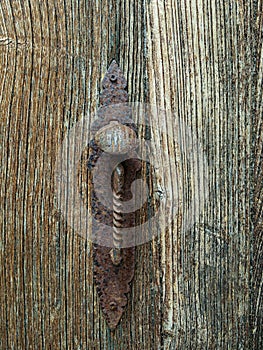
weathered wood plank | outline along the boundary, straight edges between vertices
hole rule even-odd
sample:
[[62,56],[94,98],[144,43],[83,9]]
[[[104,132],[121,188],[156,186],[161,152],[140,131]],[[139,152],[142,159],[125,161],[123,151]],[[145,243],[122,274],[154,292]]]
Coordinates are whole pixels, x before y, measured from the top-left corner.
[[[262,73],[262,1],[212,0],[123,1],[61,0],[57,1],[3,0],[0,4],[0,29],[1,177],[0,308],[1,312],[0,349],[208,349],[262,348]],[[178,141],[178,121],[185,123],[201,143],[208,166],[208,198],[201,216],[196,205],[191,213],[187,212],[191,199],[187,158],[182,157],[174,161],[173,154],[180,154],[174,144],[159,141],[158,128],[152,134],[157,152],[163,151],[160,168],[169,163],[169,170],[160,170],[169,189],[178,185],[179,206],[172,225],[166,228],[164,217],[156,227],[160,236],[136,249],[136,270],[127,309],[115,333],[110,332],[102,315],[93,281],[91,245],[67,225],[56,206],[55,170],[56,154],[62,141],[83,114],[90,115],[90,123],[97,107],[101,79],[113,57],[117,60],[127,77],[131,100],[155,104],[167,110],[165,128],[171,130],[174,139]],[[183,216],[196,215],[195,225],[184,231]],[[195,196],[201,203],[203,194],[195,188]],[[162,114],[156,116],[156,125],[163,125]],[[199,164],[204,159],[196,157]],[[200,179],[207,175],[200,172]]]

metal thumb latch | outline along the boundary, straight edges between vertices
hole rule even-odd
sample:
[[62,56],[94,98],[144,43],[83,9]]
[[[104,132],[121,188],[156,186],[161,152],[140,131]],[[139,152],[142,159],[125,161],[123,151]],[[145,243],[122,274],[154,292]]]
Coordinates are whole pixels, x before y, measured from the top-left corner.
[[[129,285],[134,275],[135,247],[131,246],[127,248],[122,247],[124,228],[130,228],[135,226],[135,213],[123,213],[122,206],[124,202],[130,199],[131,195],[130,187],[140,172],[143,164],[138,158],[136,151],[138,130],[132,118],[128,103],[127,83],[117,63],[113,60],[102,82],[103,90],[100,96],[100,107],[97,112],[98,117],[91,126],[93,139],[89,146],[89,153],[88,170],[93,168],[96,163],[100,173],[106,173],[111,172],[111,185],[112,189],[111,198],[111,208],[107,208],[99,199],[105,196],[105,183],[96,183],[96,192],[94,188],[94,183],[92,183],[91,195],[92,215],[96,220],[112,227],[112,236],[107,238],[105,245],[93,244],[94,279],[97,289],[102,309],[110,329],[115,329],[119,322],[127,302],[127,294],[130,289]],[[93,234],[99,236],[101,233],[99,228],[95,228]],[[102,153],[106,161],[98,165]],[[124,153],[127,157],[125,161],[118,161]],[[112,173],[112,164],[116,164]]]

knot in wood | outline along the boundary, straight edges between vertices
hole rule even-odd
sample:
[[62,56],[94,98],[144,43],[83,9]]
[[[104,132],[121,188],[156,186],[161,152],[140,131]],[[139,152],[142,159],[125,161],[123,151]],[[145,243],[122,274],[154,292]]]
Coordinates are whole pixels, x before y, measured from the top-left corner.
[[137,137],[135,131],[129,127],[120,123],[117,121],[111,121],[109,124],[101,128],[95,135],[95,141],[99,148],[105,152],[112,154],[124,154],[136,148],[137,144]]

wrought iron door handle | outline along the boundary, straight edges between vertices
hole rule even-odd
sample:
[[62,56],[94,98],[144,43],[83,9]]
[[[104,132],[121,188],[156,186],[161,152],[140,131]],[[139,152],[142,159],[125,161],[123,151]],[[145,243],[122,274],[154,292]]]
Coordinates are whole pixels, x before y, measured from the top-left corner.
[[[98,244],[93,244],[94,279],[97,289],[102,309],[110,329],[115,329],[124,311],[127,301],[127,294],[130,289],[129,285],[134,275],[134,265],[135,247],[122,247],[123,229],[135,226],[135,213],[127,214],[122,212],[122,202],[128,200],[130,195],[130,187],[142,165],[136,154],[137,134],[137,128],[131,117],[128,103],[128,94],[126,90],[127,83],[117,63],[113,60],[102,82],[103,90],[100,96],[101,106],[98,111],[98,117],[91,126],[91,131],[94,136],[93,141],[90,145],[88,168],[92,168],[102,154],[106,155],[108,161],[99,171],[104,172],[109,171],[108,165],[112,162],[116,165],[112,177],[112,209],[106,208],[99,202],[93,187],[92,191],[92,212],[95,219],[112,227],[112,235],[105,246]],[[123,162],[117,162],[122,154],[127,154],[129,159]],[[97,186],[98,191],[103,191],[103,182]],[[94,232],[94,235],[100,235],[102,232]]]
[[[110,154],[116,157],[120,154],[125,154],[136,148],[136,144],[137,136],[134,130],[129,127],[122,124],[118,121],[111,121],[108,125],[98,130],[95,136],[95,142],[101,150]],[[113,200],[113,248],[110,252],[111,259],[114,265],[118,266],[122,260],[121,253],[122,241],[123,243],[122,235],[123,235],[122,231],[124,220],[122,206],[122,202],[125,196],[125,171],[124,166],[120,163],[115,168],[113,172],[112,182]],[[114,75],[114,81],[116,81],[116,75]]]

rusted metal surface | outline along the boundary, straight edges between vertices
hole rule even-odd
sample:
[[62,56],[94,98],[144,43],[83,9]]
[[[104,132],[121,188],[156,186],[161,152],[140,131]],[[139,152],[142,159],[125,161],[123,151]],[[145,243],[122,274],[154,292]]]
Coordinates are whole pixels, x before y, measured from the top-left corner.
[[[129,212],[122,212],[122,203],[134,199],[131,190],[131,186],[134,181],[143,177],[143,168],[149,173],[153,174],[154,170],[150,164],[138,158],[136,148],[139,143],[137,126],[132,118],[132,110],[128,102],[128,95],[125,89],[127,84],[118,65],[113,61],[103,80],[103,90],[100,97],[101,105],[97,112],[97,117],[91,126],[92,140],[82,158],[82,166],[87,172],[85,179],[89,179],[89,186],[82,186],[80,181],[80,191],[89,207],[88,195],[91,194],[91,206],[93,219],[92,231],[94,271],[94,281],[97,288],[101,306],[110,329],[115,329],[123,313],[128,299],[126,295],[129,291],[129,286],[134,274],[135,261],[134,261],[136,241],[135,229],[155,215],[159,205],[159,201],[150,196],[139,208]],[[105,225],[112,228],[110,235],[105,235]],[[110,176],[111,188],[105,186]],[[134,233],[129,235],[124,229],[128,229]],[[147,216],[142,216],[140,212],[147,212]],[[94,168],[99,176],[94,176]],[[125,245],[122,245],[124,236],[125,234]],[[102,156],[104,161],[100,162]],[[125,153],[125,160],[122,159]]]
[[94,279],[96,284],[101,306],[109,327],[112,330],[116,328],[127,304],[127,298],[126,294],[130,291],[129,283],[132,281],[134,274],[134,267],[135,263],[134,259],[135,255],[135,248],[130,248],[122,249],[122,260],[120,265],[116,266],[113,263],[111,259],[110,252],[112,248],[95,245],[93,247],[94,275]]
[[122,124],[117,121],[111,121],[109,124],[103,127],[96,133],[95,137],[95,141],[98,146],[104,151],[111,154],[125,154],[132,150],[136,148],[136,144],[137,136],[134,130],[129,127]]
[[[135,226],[136,213],[121,213],[121,201],[130,199],[130,188],[142,166],[140,160],[136,159],[136,145],[137,129],[131,117],[131,111],[128,105],[128,95],[125,89],[127,85],[126,81],[118,65],[113,61],[104,78],[102,84],[104,89],[100,97],[101,106],[98,112],[98,116],[91,128],[94,135],[94,142],[90,144],[90,150],[88,167],[93,168],[103,151],[107,159],[100,167],[99,172],[107,174],[118,161],[119,154],[127,153],[130,159],[116,166],[112,179],[112,193],[105,193],[103,180],[97,187],[100,192],[100,198],[112,196],[111,207],[107,209],[98,199],[98,195],[92,190],[92,213],[95,219],[112,227],[112,234],[105,242],[105,246],[93,244],[94,279],[98,292],[102,309],[110,329],[115,329],[123,313],[127,300],[126,294],[131,290],[129,286],[134,274],[134,247],[122,248],[122,236],[121,229]],[[94,235],[102,234],[98,231]]]
[[123,237],[122,228],[124,220],[123,217],[123,210],[122,203],[124,192],[125,176],[125,172],[124,167],[120,164],[118,164],[114,171],[113,178],[113,240],[114,248],[110,252],[111,259],[114,265],[118,266],[122,259],[122,254],[121,249],[123,241]]

